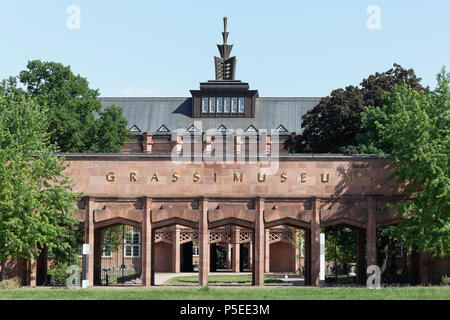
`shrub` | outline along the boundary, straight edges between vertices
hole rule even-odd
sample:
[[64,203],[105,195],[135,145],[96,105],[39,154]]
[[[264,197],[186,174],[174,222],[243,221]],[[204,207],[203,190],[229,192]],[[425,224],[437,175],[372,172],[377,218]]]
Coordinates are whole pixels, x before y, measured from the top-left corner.
[[21,287],[21,280],[19,277],[15,277],[13,278],[1,281],[0,282],[0,289],[16,289]]
[[68,278],[67,269],[67,263],[58,263],[60,264],[55,264],[50,267],[48,271],[48,275],[51,277],[51,285],[65,285]]
[[441,283],[439,283],[443,286],[449,286],[450,284],[450,277],[448,276],[443,276],[441,280]]

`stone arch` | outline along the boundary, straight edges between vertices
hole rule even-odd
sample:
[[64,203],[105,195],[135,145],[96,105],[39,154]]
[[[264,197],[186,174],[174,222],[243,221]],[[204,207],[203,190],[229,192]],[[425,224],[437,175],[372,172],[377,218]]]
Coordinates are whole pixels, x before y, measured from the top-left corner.
[[271,221],[265,223],[265,229],[270,228],[278,226],[284,225],[296,228],[304,229],[308,229],[310,228],[310,224],[311,223],[300,220],[292,218],[287,217],[285,218],[279,219]]
[[[142,270],[142,226],[140,222],[118,216],[118,217],[109,218],[101,221],[94,224],[94,250],[93,254],[94,264],[94,284],[97,285],[103,284],[102,273],[108,270],[108,275],[111,276],[110,272],[119,272],[118,277],[120,278],[124,278],[123,281],[133,280],[139,283]],[[102,232],[106,229],[122,225],[132,227],[132,232],[139,232],[139,253],[137,257],[133,255],[130,257],[125,256],[125,246],[120,248],[109,257],[101,255],[103,251],[102,244]],[[124,279],[128,277],[120,277],[119,266],[127,266],[126,275],[130,270],[134,270],[134,275],[129,277],[129,279]]]
[[141,223],[136,221],[120,217],[116,217],[108,219],[98,222],[95,223],[95,229],[99,229],[102,230],[111,227],[119,225],[126,225],[138,228],[141,228]]
[[219,220],[213,221],[214,222],[209,222],[208,227],[210,229],[212,229],[222,227],[228,225],[232,225],[237,226],[248,229],[254,229],[254,223],[249,221],[233,217],[230,217]]

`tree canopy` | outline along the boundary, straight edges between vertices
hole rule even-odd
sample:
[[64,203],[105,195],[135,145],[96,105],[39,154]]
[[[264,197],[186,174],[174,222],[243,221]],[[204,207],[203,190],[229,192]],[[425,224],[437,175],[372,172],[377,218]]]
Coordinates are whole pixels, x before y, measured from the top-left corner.
[[0,261],[4,262],[7,257],[13,257],[36,258],[45,244],[51,252],[60,252],[67,251],[73,238],[72,230],[76,230],[75,226],[77,222],[72,213],[78,197],[73,191],[73,185],[70,179],[64,172],[65,166],[64,159],[53,156],[54,148],[49,142],[47,110],[33,99],[25,95],[11,92],[5,95],[3,90],[0,99],[0,253]]
[[57,146],[58,151],[65,152],[119,152],[124,141],[128,139],[127,120],[122,116],[121,109],[115,106],[102,109],[101,103],[99,99],[99,91],[90,88],[87,79],[73,73],[70,67],[54,62],[43,62],[39,60],[28,61],[27,69],[20,72],[18,79],[25,88],[25,93],[34,98],[39,105],[45,105],[49,124],[50,142]]
[[443,257],[450,253],[450,170],[449,162],[450,148],[450,76],[444,69],[437,75],[438,87],[432,92],[417,91],[406,85],[395,86],[391,92],[386,93],[382,100],[382,107],[378,106],[367,107],[362,115],[362,128],[365,133],[358,136],[358,141],[362,152],[379,154],[393,157],[398,168],[391,178],[404,185],[412,200],[391,206],[395,210],[405,218],[399,226],[413,247],[421,251],[427,251]]
[[365,109],[366,106],[381,106],[381,102],[383,94],[391,90],[396,85],[405,84],[417,91],[424,91],[429,90],[420,84],[420,78],[416,77],[415,72],[411,69],[405,69],[394,63],[394,67],[382,73],[376,73],[368,77],[361,82],[359,87],[349,86],[344,89],[339,89],[333,90],[329,96],[322,98],[318,105],[306,113],[302,118],[302,124],[303,132],[294,138],[286,142],[285,147],[292,152],[309,153],[307,152],[320,153],[358,153],[357,135],[363,133],[361,114]]

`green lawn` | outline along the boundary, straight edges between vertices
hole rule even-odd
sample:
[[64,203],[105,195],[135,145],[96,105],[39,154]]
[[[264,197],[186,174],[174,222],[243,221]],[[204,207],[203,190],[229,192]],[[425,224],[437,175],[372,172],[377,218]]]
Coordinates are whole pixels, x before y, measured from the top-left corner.
[[420,299],[437,299],[450,300],[450,287],[385,287],[380,289],[354,288],[323,288],[301,287],[267,287],[263,288],[251,287],[238,288],[234,287],[157,287],[149,289],[139,288],[101,288],[79,289],[33,288],[26,288],[10,290],[0,290],[0,299],[53,299],[57,300],[68,299],[81,299],[85,300],[108,299],[133,300],[137,299],[166,300],[205,300],[209,299],[228,300],[253,300],[274,299],[289,300],[287,299],[300,300],[324,299],[341,300],[350,300],[367,299],[371,300],[394,299],[405,299],[409,300]]
[[[208,277],[208,283],[212,285],[251,285],[252,281],[252,275],[213,275]],[[178,277],[174,277],[165,282],[165,284],[170,285],[198,285],[198,276],[180,276]],[[269,277],[265,277],[264,281],[266,285],[267,284],[282,284],[283,281],[275,278]]]

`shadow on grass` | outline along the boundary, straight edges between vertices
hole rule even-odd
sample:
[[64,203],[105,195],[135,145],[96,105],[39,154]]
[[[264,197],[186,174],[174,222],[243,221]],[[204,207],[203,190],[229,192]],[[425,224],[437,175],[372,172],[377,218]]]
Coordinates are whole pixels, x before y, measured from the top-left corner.
[[[229,276],[223,275],[225,276],[208,276],[208,284],[211,285],[251,285],[252,281],[251,276]],[[181,276],[179,277],[175,277],[168,280],[163,285],[198,285],[198,276]],[[280,284],[284,283],[282,280],[266,277],[263,283],[270,284]]]

